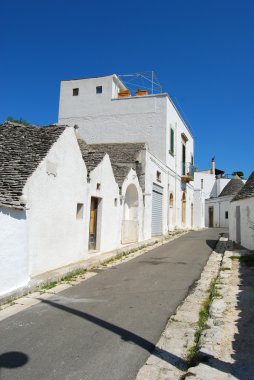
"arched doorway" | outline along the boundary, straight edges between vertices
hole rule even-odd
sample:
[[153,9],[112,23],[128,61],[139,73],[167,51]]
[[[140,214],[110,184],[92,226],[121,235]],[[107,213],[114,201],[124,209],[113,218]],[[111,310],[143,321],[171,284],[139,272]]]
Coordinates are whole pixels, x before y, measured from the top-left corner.
[[136,186],[134,184],[130,184],[127,188],[125,195],[123,215],[122,228],[122,244],[125,244],[135,242],[138,240],[138,210],[139,206],[138,193]]
[[182,197],[182,225],[185,226],[186,222],[186,196],[185,192],[183,192]]

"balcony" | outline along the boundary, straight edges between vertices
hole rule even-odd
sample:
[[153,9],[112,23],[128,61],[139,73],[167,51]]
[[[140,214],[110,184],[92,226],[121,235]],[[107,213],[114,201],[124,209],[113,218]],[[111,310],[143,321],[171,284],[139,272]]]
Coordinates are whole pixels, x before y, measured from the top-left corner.
[[181,164],[182,173],[181,176],[181,180],[186,183],[190,183],[189,182],[194,180],[194,172],[196,171],[196,167],[194,167],[191,163],[183,162]]

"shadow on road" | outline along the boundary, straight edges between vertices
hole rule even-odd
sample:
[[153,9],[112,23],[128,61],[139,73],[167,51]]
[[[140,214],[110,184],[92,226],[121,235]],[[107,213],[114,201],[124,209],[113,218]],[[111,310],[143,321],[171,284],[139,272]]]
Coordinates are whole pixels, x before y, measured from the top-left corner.
[[0,379],[1,377],[1,373],[3,368],[8,369],[15,369],[19,367],[21,367],[27,364],[29,360],[29,356],[21,352],[16,351],[12,351],[1,354],[0,355]]
[[40,299],[42,302],[47,304],[55,308],[59,309],[77,316],[95,324],[121,337],[124,341],[133,343],[137,345],[148,352],[169,363],[181,370],[186,370],[186,363],[181,358],[162,349],[157,348],[154,344],[140,336],[125,329],[106,321],[92,315],[76,309],[71,308],[67,306],[48,300]]

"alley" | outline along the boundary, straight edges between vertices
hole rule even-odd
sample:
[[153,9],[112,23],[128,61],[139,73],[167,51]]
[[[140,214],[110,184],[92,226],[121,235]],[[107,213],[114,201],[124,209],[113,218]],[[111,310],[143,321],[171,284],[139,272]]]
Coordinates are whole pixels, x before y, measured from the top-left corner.
[[0,362],[1,379],[48,379],[117,380],[134,379],[138,371],[154,348],[169,318],[186,295],[193,284],[199,277],[212,249],[215,245],[221,229],[210,229],[202,231],[189,233],[123,264],[100,271],[97,275],[32,307],[0,322],[0,339],[1,343]]

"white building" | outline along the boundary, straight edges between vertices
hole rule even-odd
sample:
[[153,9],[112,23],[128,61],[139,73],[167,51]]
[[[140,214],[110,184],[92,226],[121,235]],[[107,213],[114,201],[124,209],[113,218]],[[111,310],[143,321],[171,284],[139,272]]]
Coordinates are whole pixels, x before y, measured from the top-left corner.
[[[220,225],[217,213],[219,209],[216,205],[215,216],[215,221],[214,216],[210,215],[210,224],[209,221],[209,216],[207,204],[211,199],[212,205],[217,204],[217,200],[219,195],[227,184],[230,182],[230,178],[224,178],[224,171],[220,170],[215,167],[215,161],[213,157],[211,168],[207,170],[195,171],[194,176],[194,227],[217,227]],[[218,202],[222,200],[220,198]]]
[[1,244],[0,257],[1,274],[0,279],[0,296],[26,285],[32,277],[39,274],[84,258],[84,254],[87,250],[85,244],[85,224],[80,221],[77,216],[77,208],[79,204],[83,204],[87,196],[86,181],[86,168],[80,152],[75,133],[74,128],[52,126],[41,128],[8,124],[0,125],[0,240]]
[[115,159],[113,170],[109,156],[105,150],[91,148],[83,141],[78,140],[74,128],[65,126],[27,127],[10,123],[6,123],[0,126],[0,238],[1,245],[0,256],[1,275],[0,280],[0,297],[10,295],[18,289],[24,288],[30,284],[34,277],[67,265],[78,263],[88,258],[91,253],[108,251],[119,248],[123,244],[144,240],[144,218],[143,193],[136,173],[132,166],[132,161],[123,165]]
[[229,228],[229,223],[230,203],[233,198],[240,190],[244,184],[243,180],[236,175],[230,180],[217,197],[213,197],[206,199],[205,204],[206,209],[205,213],[206,217],[206,226],[211,227],[222,227]]
[[230,206],[229,231],[229,235],[230,239],[250,250],[254,250],[254,173],[253,171],[245,184],[238,193],[232,200]]
[[[192,183],[193,177],[193,161],[194,149],[193,136],[176,107],[167,93],[152,94],[137,92],[133,97],[116,74],[103,77],[69,80],[61,82],[59,113],[59,124],[79,125],[79,134],[89,144],[134,143],[146,143],[149,158],[148,163],[145,167],[147,185],[142,189],[145,199],[152,198],[151,206],[153,218],[146,219],[149,226],[145,227],[144,237],[166,232],[171,228],[187,228],[193,226],[193,187]],[[157,226],[162,224],[162,228],[157,230]]]

